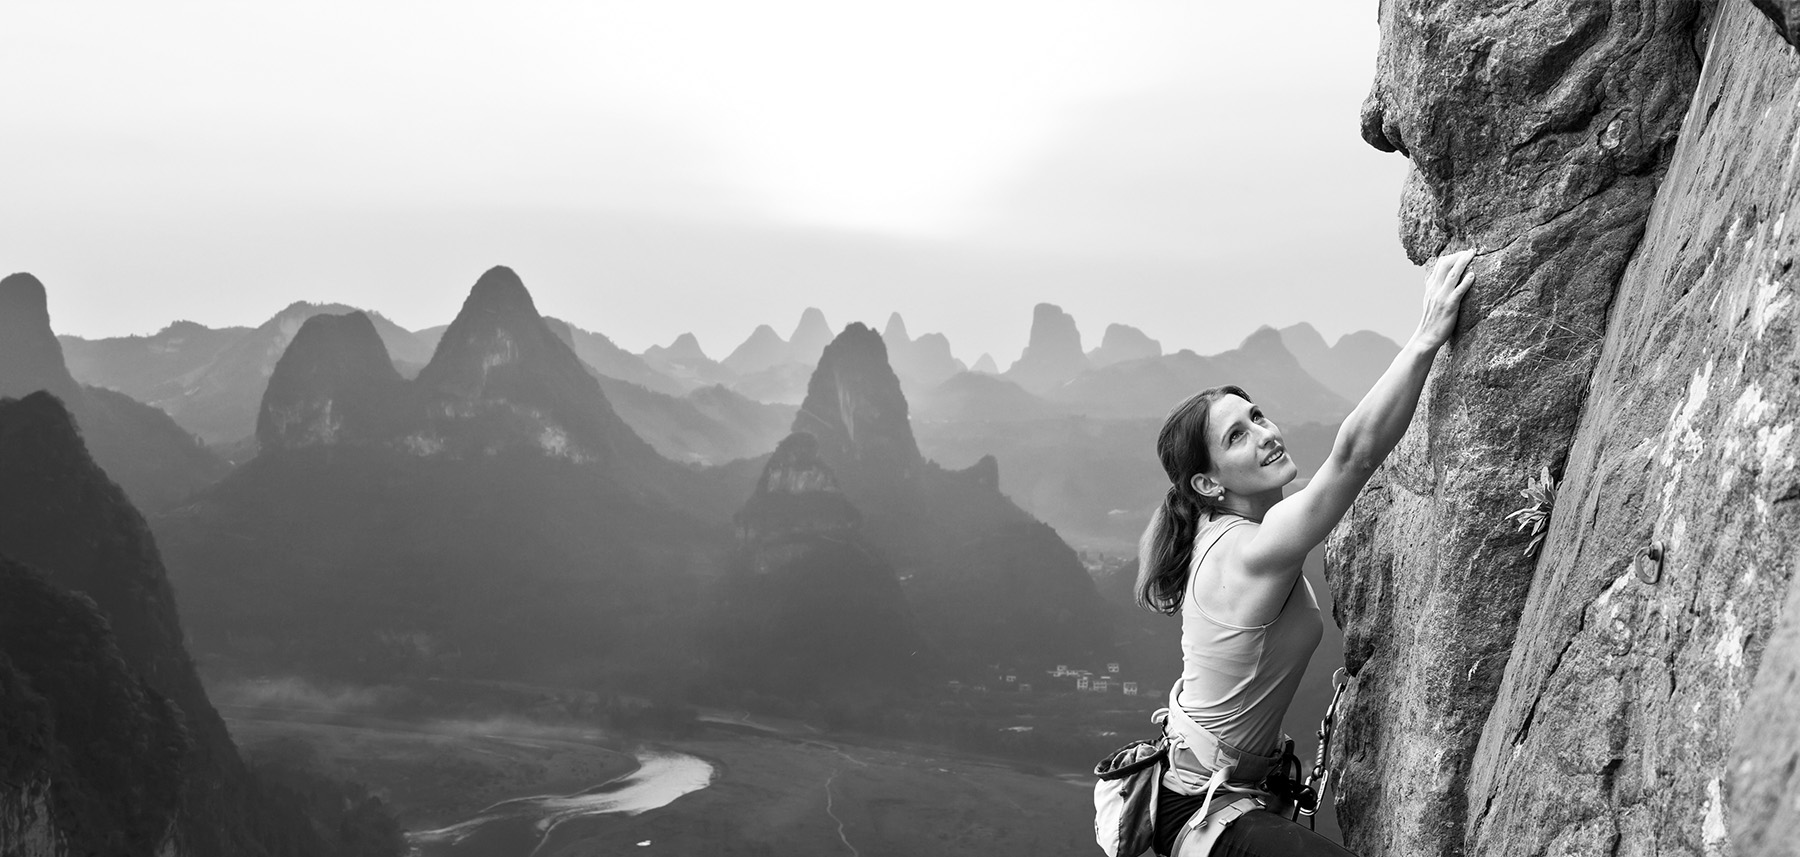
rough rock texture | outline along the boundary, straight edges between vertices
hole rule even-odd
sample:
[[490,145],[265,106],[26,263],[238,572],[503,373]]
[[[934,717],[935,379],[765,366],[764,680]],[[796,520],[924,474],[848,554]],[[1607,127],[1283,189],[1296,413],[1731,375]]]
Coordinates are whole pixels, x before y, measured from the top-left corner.
[[[1534,572],[1506,515],[1523,504],[1517,492],[1543,466],[1563,475],[1615,293],[1642,235],[1698,75],[1697,5],[1689,2],[1543,2],[1505,6],[1390,0],[1381,5],[1382,40],[1375,84],[1364,106],[1363,135],[1374,147],[1406,153],[1414,166],[1401,196],[1401,241],[1415,262],[1469,245],[1482,248],[1456,337],[1441,355],[1409,433],[1330,540],[1329,555],[1348,667],[1356,677],[1344,714],[1339,812],[1351,850],[1372,854],[1461,855],[1472,841],[1484,851],[1512,834],[1558,853],[1599,853],[1607,847],[1607,825],[1552,825],[1525,836],[1522,816],[1469,787],[1472,765],[1511,749],[1479,743],[1490,710],[1514,697],[1500,688]],[[1537,746],[1529,762],[1587,770],[1595,787],[1612,788],[1610,728],[1588,716],[1581,741],[1561,748]],[[1537,782],[1528,777],[1505,784],[1552,805],[1567,782]],[[1610,563],[1633,543],[1625,539],[1583,557],[1583,563]],[[1575,558],[1562,535],[1545,548],[1545,556]],[[1489,835],[1496,811],[1511,820]]]
[[1755,7],[1765,13],[1774,23],[1779,34],[1791,44],[1800,45],[1800,4],[1792,0],[1749,0]]
[[1161,344],[1134,327],[1115,323],[1106,327],[1100,347],[1088,353],[1089,365],[1098,368],[1130,360],[1161,356],[1162,352]]
[[[1794,853],[1793,767],[1800,741],[1791,709],[1800,699],[1793,677],[1799,649],[1773,640],[1800,553],[1800,437],[1800,343],[1792,265],[1800,240],[1787,223],[1800,198],[1800,60],[1747,2],[1720,5],[1689,115],[1639,248],[1619,288],[1545,547],[1498,695],[1474,758],[1468,845],[1483,854],[1531,855],[1575,847],[1587,852],[1721,854],[1735,838],[1742,854]],[[1664,545],[1660,581],[1647,585],[1634,574],[1629,560],[1652,539]]]
[[1088,367],[1087,357],[1082,350],[1079,331],[1073,318],[1054,304],[1042,303],[1035,306],[1029,341],[1020,358],[1005,372],[1005,377],[1033,393],[1041,395],[1056,389]]

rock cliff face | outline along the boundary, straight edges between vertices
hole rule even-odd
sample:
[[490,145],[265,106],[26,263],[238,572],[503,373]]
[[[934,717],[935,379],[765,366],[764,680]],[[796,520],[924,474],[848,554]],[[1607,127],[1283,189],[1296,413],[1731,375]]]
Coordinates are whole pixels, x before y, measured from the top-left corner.
[[[1745,0],[1717,3],[1542,3],[1491,10],[1393,0],[1384,4],[1382,55],[1363,130],[1373,144],[1406,152],[1415,166],[1402,200],[1402,240],[1416,260],[1469,244],[1484,248],[1456,340],[1444,352],[1408,437],[1331,540],[1329,564],[1354,681],[1335,764],[1343,770],[1339,812],[1352,851],[1396,854],[1791,854],[1799,735],[1794,575],[1799,534],[1800,377],[1789,213],[1800,194],[1799,58],[1770,19]],[[1562,479],[1546,539],[1535,559],[1504,516],[1524,504],[1516,491],[1542,466]]]

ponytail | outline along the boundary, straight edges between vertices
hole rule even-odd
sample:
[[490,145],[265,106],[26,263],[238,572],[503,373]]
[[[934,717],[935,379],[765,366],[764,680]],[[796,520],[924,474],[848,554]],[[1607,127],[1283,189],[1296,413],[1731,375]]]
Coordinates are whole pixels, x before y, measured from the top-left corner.
[[1157,508],[1139,546],[1139,570],[1135,587],[1135,600],[1141,606],[1160,613],[1172,615],[1178,611],[1187,583],[1188,568],[1202,516],[1208,513],[1192,494],[1191,488],[1178,484],[1169,489],[1162,504]]
[[1136,603],[1152,611],[1172,615],[1178,612],[1188,583],[1189,568],[1200,524],[1217,510],[1192,488],[1192,476],[1211,470],[1205,423],[1212,402],[1223,395],[1234,395],[1249,401],[1249,396],[1238,386],[1220,386],[1200,391],[1175,407],[1167,417],[1158,438],[1157,453],[1172,483],[1139,542],[1139,569],[1134,589]]

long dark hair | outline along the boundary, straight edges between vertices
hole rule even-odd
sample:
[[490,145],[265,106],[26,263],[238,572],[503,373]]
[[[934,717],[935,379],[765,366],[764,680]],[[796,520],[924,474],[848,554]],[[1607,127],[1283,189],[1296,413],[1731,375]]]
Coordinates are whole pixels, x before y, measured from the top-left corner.
[[1140,545],[1138,574],[1134,590],[1138,605],[1165,614],[1177,613],[1188,582],[1189,566],[1199,525],[1218,511],[1212,503],[1193,489],[1192,477],[1211,468],[1206,422],[1212,403],[1226,394],[1252,401],[1243,389],[1232,384],[1204,389],[1177,405],[1166,418],[1157,440],[1157,453],[1171,484]]

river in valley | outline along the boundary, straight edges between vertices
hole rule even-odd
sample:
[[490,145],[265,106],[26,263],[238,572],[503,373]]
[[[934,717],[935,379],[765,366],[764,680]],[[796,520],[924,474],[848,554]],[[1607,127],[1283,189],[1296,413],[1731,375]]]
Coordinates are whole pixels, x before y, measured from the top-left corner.
[[409,833],[407,837],[413,854],[422,857],[529,857],[545,849],[565,822],[608,815],[634,815],[667,805],[677,798],[710,785],[716,775],[712,765],[696,757],[664,750],[637,752],[639,769],[589,789],[572,794],[535,796],[508,800],[492,805],[473,818],[443,828]]

